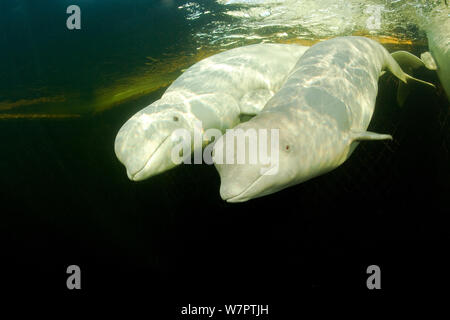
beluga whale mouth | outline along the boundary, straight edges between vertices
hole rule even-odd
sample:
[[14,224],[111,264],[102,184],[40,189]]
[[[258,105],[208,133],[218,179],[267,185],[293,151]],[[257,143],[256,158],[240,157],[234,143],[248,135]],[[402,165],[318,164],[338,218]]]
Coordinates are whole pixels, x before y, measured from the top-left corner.
[[[274,186],[268,189],[264,186],[264,180],[275,174],[278,170],[278,166],[274,166],[264,170],[265,173],[258,176],[254,181],[243,187],[239,180],[234,182],[236,183],[226,181],[226,174],[221,176],[222,182],[220,189],[220,194],[222,199],[230,203],[236,203],[243,202],[247,201],[256,197],[261,197],[268,194],[276,192],[278,189]],[[261,167],[255,164],[259,171]],[[223,172],[221,169],[219,172]]]
[[171,138],[174,131],[181,128],[189,130],[191,126],[183,113],[176,110],[166,110],[163,112],[154,112],[145,109],[129,119],[119,131],[115,141],[115,152],[118,159],[126,168],[128,178],[133,181],[141,181],[170,169],[176,165],[171,159],[172,151],[177,141],[173,141]]
[[254,188],[257,184],[263,177],[264,176],[260,176],[254,181],[249,185],[242,190],[240,190],[236,191],[233,185],[234,184],[226,184],[222,183],[222,185],[220,189],[220,193],[221,197],[223,200],[231,203],[235,203],[244,202],[250,200],[251,198],[249,195]]
[[[161,165],[165,162],[162,161],[167,153],[167,149],[169,149],[169,153],[172,147],[170,143],[166,143],[167,140],[171,138],[168,135],[158,146],[145,163],[143,167],[135,172],[131,172],[127,167],[127,174],[130,180],[135,181],[141,181],[151,176],[157,175],[159,173],[169,169],[169,165]],[[149,170],[151,167],[151,171]]]

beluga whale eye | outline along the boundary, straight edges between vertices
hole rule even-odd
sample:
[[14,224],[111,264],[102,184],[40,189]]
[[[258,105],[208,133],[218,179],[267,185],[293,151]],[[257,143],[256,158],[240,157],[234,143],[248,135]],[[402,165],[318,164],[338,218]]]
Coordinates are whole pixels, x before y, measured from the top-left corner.
[[174,121],[178,121],[180,119],[176,116],[174,116],[173,119]]
[[286,151],[289,151],[290,150],[290,146],[288,145],[286,145],[285,148]]

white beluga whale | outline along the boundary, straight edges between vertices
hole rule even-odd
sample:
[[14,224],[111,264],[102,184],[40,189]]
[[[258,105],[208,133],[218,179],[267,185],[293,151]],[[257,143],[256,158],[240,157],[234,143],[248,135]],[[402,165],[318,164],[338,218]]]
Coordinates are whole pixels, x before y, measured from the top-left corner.
[[[222,198],[229,202],[241,202],[270,194],[333,170],[344,162],[352,153],[361,140],[374,140],[393,139],[389,134],[380,134],[366,131],[373,113],[378,89],[378,78],[387,69],[403,82],[420,81],[406,74],[384,47],[377,42],[367,38],[350,36],[331,39],[314,45],[304,53],[290,73],[284,85],[267,103],[262,112],[246,122],[242,123],[219,138],[214,147],[213,159],[221,179],[220,193]],[[247,159],[252,149],[248,131],[261,132],[278,130],[278,140],[268,139],[264,140],[259,136],[258,147],[264,146],[270,154],[269,158],[276,154],[277,158],[267,162],[258,161],[254,163],[237,164],[237,153],[244,152]],[[228,152],[235,158],[230,162],[224,158]],[[239,148],[239,143],[228,143],[235,138],[243,142]],[[272,135],[267,132],[266,137]]]
[[[390,54],[396,61],[405,73],[409,75],[413,74],[415,70],[421,68],[425,67],[430,69],[434,63],[434,61],[430,54],[430,56],[422,54],[420,58],[406,51],[397,51]],[[397,102],[399,106],[403,106],[412,88],[409,84],[404,82],[400,81],[398,86],[397,95]],[[414,79],[418,82],[433,86],[429,83],[418,79]]]
[[195,130],[219,129],[223,132],[239,123],[240,117],[258,114],[267,102],[283,84],[289,72],[308,47],[284,44],[256,44],[229,50],[207,58],[195,64],[188,69],[170,85],[161,98],[132,116],[120,129],[115,140],[115,152],[118,159],[125,165],[129,179],[139,181],[168,170],[176,165],[171,158],[172,149],[177,142],[171,139],[172,133],[178,129],[186,129],[193,135]]
[[428,44],[430,52],[426,52],[421,55],[421,57],[428,69],[436,70],[437,74],[447,96],[450,102],[450,11],[446,3],[432,11],[431,21],[425,27],[428,40]]

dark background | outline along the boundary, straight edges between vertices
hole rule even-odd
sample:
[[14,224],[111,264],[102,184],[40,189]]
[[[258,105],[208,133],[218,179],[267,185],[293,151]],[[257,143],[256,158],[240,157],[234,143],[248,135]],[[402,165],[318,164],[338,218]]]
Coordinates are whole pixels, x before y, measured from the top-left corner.
[[369,130],[392,133],[394,142],[363,142],[348,161],[331,173],[272,195],[240,204],[227,204],[219,198],[219,176],[213,167],[205,165],[185,165],[143,182],[137,183],[129,181],[121,164],[116,160],[113,149],[115,135],[125,119],[155,98],[150,97],[96,117],[74,120],[2,120],[2,156],[1,231],[3,283],[20,290],[70,293],[65,286],[67,265],[78,264],[82,271],[82,294],[93,295],[106,292],[141,292],[161,299],[167,295],[171,300],[192,303],[196,301],[224,303],[240,302],[273,303],[283,297],[294,298],[291,293],[338,291],[366,293],[366,268],[373,263],[382,269],[382,293],[388,293],[444,287],[448,263],[449,129],[449,113],[444,98],[427,89],[417,89],[402,109],[393,106],[394,90],[388,90],[393,83],[385,80],[381,85],[376,112]]

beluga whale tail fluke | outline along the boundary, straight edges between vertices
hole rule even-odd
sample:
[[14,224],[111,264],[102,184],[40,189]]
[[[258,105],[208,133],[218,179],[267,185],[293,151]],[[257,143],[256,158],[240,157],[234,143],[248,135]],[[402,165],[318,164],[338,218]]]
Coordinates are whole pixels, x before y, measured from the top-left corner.
[[396,61],[405,73],[406,77],[406,82],[402,81],[399,81],[397,93],[397,102],[399,106],[403,106],[407,98],[411,91],[411,83],[423,84],[430,87],[434,89],[436,88],[434,84],[421,80],[411,76],[414,72],[416,70],[420,68],[429,68],[429,64],[425,63],[422,59],[406,51],[397,51],[390,54]]
[[115,142],[115,155],[125,165],[129,179],[136,181],[143,180],[177,166],[172,159],[172,150],[180,142],[171,138],[174,131],[182,128],[193,137],[195,133],[213,128],[222,131],[233,127],[245,118],[249,118],[260,112],[266,103],[282,85],[298,59],[309,47],[284,44],[255,44],[225,51],[200,61],[189,68],[169,86],[161,98],[132,116],[118,132]]
[[[214,147],[214,162],[221,179],[220,195],[227,202],[241,202],[273,193],[313,178],[335,169],[348,159],[360,141],[371,140],[391,140],[392,135],[367,131],[374,110],[378,87],[378,79],[385,69],[406,84],[412,77],[403,71],[401,67],[382,45],[375,41],[364,37],[349,36],[335,38],[315,44],[302,55],[281,88],[267,103],[261,112],[247,122],[240,124],[218,139]],[[250,132],[278,132],[278,139],[261,139],[255,145],[254,140],[248,138]],[[239,154],[247,158],[256,152],[260,153],[263,148],[269,155],[262,161],[238,163]],[[220,155],[228,152],[235,157],[229,161],[218,161]],[[242,143],[231,143],[235,138]]]

